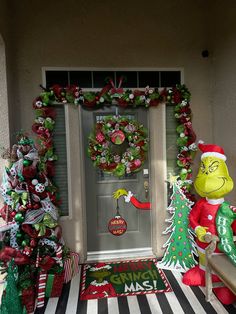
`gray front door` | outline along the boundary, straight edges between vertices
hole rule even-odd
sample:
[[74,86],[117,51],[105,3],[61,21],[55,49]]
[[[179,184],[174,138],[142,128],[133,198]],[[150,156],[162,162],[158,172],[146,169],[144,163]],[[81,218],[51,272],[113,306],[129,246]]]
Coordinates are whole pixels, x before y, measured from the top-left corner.
[[[120,213],[127,223],[128,228],[125,234],[121,236],[115,236],[109,233],[107,225],[110,219],[114,217],[116,213],[116,203],[112,196],[113,192],[119,188],[124,188],[131,191],[140,201],[147,201],[144,188],[144,182],[149,180],[147,173],[150,164],[147,159],[143,170],[126,178],[120,179],[112,175],[106,174],[94,167],[87,154],[88,142],[88,137],[94,127],[94,124],[105,115],[113,115],[117,112],[115,106],[94,111],[82,110],[83,141],[84,149],[85,171],[86,208],[87,224],[87,252],[100,252],[112,250],[123,250],[147,248],[151,248],[151,211],[147,210],[138,210],[130,204],[125,203],[122,196],[119,201]],[[136,119],[148,129],[147,120],[148,111],[142,108],[138,109],[133,109],[122,111],[119,108],[119,114]]]

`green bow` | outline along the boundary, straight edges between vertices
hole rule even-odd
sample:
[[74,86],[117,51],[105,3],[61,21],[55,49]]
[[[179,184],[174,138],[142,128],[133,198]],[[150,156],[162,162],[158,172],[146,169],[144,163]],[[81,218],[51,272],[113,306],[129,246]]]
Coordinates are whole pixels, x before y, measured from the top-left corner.
[[51,229],[57,226],[58,224],[49,214],[45,214],[43,219],[42,222],[38,223],[33,225],[36,230],[39,231],[38,237],[43,236],[45,235],[47,227]]
[[18,193],[14,191],[12,191],[10,195],[12,199],[12,208],[15,209],[17,204],[21,201],[24,206],[27,204],[28,198],[28,193],[26,192]]

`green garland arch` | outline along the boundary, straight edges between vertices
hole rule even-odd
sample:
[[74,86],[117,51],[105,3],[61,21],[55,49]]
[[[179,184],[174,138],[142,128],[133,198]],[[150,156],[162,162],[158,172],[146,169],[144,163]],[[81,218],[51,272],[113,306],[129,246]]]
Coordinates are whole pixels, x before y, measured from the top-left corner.
[[189,198],[194,198],[190,192],[192,186],[191,181],[192,175],[192,171],[191,167],[197,147],[195,143],[196,137],[192,127],[191,117],[190,100],[191,94],[185,85],[178,85],[169,89],[146,88],[145,90],[134,90],[118,88],[114,88],[114,84],[109,83],[100,91],[84,91],[77,86],[62,87],[57,84],[48,89],[43,88],[42,93],[33,101],[33,107],[35,110],[36,118],[32,127],[37,137],[37,143],[42,153],[41,160],[41,167],[46,168],[53,169],[53,162],[57,157],[54,152],[52,137],[53,131],[55,124],[55,111],[53,106],[60,103],[65,104],[67,103],[78,106],[82,106],[91,110],[95,110],[106,106],[110,106],[115,103],[119,106],[125,108],[133,108],[141,106],[146,108],[155,107],[164,102],[176,108],[174,110],[177,123],[176,131],[178,136],[177,139],[178,153],[176,159],[178,170],[178,174],[183,182],[183,190]]

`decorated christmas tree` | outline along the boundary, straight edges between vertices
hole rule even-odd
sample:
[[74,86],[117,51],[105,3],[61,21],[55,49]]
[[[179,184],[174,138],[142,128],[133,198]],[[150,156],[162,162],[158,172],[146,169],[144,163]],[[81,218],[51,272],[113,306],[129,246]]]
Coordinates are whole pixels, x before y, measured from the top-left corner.
[[[43,167],[43,160],[38,150],[31,139],[27,136],[21,133],[18,137],[18,143],[5,153],[5,157],[9,160],[9,164],[6,168],[3,175],[3,180],[0,191],[4,200],[4,205],[0,212],[1,216],[4,221],[0,228],[2,243],[2,248],[0,254],[1,266],[7,268],[7,281],[6,290],[3,295],[3,305],[9,311],[10,302],[6,302],[9,297],[8,288],[14,286],[12,276],[9,272],[11,269],[10,265],[12,258],[17,268],[17,294],[21,295],[21,307],[25,307],[28,313],[33,312],[35,307],[42,307],[44,303],[45,292],[47,296],[59,296],[61,291],[64,279],[64,258],[68,257],[69,251],[65,246],[63,241],[61,228],[58,223],[58,204],[56,195],[57,189],[47,175],[46,167]],[[50,288],[55,290],[47,293],[46,288],[46,284],[50,276],[51,280]],[[34,303],[37,298],[37,304]],[[16,311],[13,313],[21,313]]]
[[179,270],[181,271],[185,271],[193,267],[196,263],[194,258],[197,254],[194,240],[192,232],[190,229],[188,216],[190,211],[193,204],[185,195],[181,189],[182,181],[178,180],[178,176],[170,176],[169,182],[172,188],[172,194],[170,198],[171,201],[167,209],[172,215],[169,219],[165,220],[170,224],[163,233],[166,234],[171,233],[167,241],[164,245],[166,250],[162,259],[160,263],[158,263],[159,267]]

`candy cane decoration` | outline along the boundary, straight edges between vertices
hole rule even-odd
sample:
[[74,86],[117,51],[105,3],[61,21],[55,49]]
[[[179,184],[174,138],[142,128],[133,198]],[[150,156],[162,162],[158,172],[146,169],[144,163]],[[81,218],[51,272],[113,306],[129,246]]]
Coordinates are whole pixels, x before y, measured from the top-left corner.
[[25,182],[24,182],[26,190],[28,197],[28,201],[30,209],[32,204],[31,201],[30,194],[28,184]]
[[44,306],[45,298],[46,283],[47,279],[47,272],[43,270],[43,271],[40,272],[38,286],[38,293],[37,304],[37,308],[40,308]]
[[39,259],[40,261],[39,253],[39,249],[38,247],[37,253],[35,265],[37,269],[39,266]]
[[62,259],[62,246],[60,245],[59,244],[56,250],[56,260],[60,266],[63,266]]
[[6,224],[8,224],[8,220],[9,210],[9,205],[6,205],[6,220],[5,218]]

